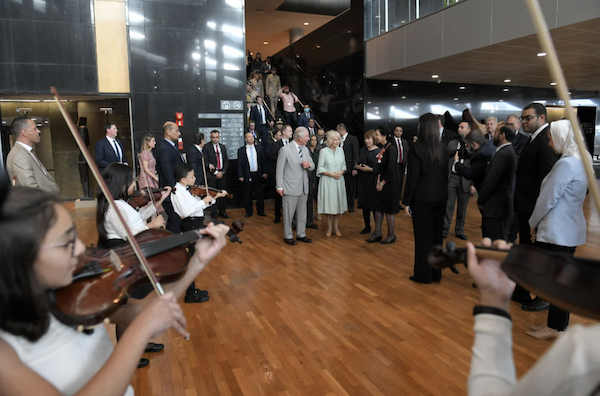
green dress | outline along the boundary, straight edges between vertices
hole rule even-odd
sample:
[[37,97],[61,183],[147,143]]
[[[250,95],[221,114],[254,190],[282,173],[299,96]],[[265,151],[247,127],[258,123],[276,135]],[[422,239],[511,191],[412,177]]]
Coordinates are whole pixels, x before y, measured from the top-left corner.
[[317,201],[319,214],[332,214],[334,215],[341,214],[347,211],[347,198],[344,178],[343,176],[338,179],[321,174],[324,172],[334,173],[340,171],[346,171],[346,167],[345,156],[342,148],[336,148],[335,152],[329,148],[325,147],[319,151],[319,159],[317,169],[317,176],[320,176]]

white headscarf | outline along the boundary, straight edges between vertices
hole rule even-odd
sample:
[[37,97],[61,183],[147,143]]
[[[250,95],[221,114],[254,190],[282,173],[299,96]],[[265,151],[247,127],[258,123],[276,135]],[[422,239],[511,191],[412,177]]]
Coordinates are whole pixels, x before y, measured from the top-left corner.
[[[581,153],[576,143],[572,126],[569,120],[559,120],[551,123],[550,130],[552,141],[556,151],[562,154],[562,157],[572,156],[581,161],[583,161]],[[586,151],[587,157],[590,154]]]

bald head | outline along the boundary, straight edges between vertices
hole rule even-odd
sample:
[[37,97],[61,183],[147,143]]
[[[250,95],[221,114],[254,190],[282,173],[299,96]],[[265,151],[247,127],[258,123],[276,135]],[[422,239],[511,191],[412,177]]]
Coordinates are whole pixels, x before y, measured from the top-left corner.
[[168,121],[163,124],[163,130],[164,138],[173,142],[177,141],[181,135],[179,128],[174,122]]

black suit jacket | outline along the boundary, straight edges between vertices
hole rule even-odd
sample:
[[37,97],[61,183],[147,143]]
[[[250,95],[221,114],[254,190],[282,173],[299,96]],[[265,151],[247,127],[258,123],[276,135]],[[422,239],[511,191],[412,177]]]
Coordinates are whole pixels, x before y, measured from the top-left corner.
[[[250,170],[250,166],[248,158],[246,151],[246,146],[244,145],[238,149],[238,178],[244,178],[243,183],[249,183],[251,175]],[[260,145],[254,145],[257,153],[257,159],[258,167],[257,171],[260,179],[262,175],[267,173],[266,168],[266,160],[263,149]]]
[[459,134],[451,130],[444,128],[442,133],[442,137],[441,140],[444,145],[444,147],[447,147],[449,142],[451,141],[459,138]]
[[478,192],[481,190],[486,173],[487,165],[495,151],[496,147],[494,146],[492,141],[487,140],[472,156],[470,166],[467,166],[458,162],[455,167],[457,174],[469,180],[472,180],[474,186]]
[[358,140],[356,136],[350,135],[349,132],[343,146],[343,151],[344,151],[347,169],[347,173],[351,173],[355,169],[355,165],[356,165],[358,161],[358,157],[359,149]]
[[515,201],[515,210],[519,216],[532,216],[536,201],[539,195],[542,181],[547,174],[548,174],[559,157],[548,144],[549,140],[547,134],[549,125],[532,141],[525,146],[519,157],[516,176]]
[[448,190],[448,163],[444,157],[440,164],[432,164],[428,159],[428,149],[425,143],[417,141],[413,146],[410,152],[410,158],[408,162],[408,168],[407,177],[403,199],[403,205],[410,206],[415,202],[438,202],[447,200]]
[[517,157],[512,144],[504,147],[494,154],[490,160],[486,174],[477,202],[479,206],[484,206],[483,216],[491,218],[510,218],[513,212],[513,201],[512,184],[517,165]]
[[[407,140],[402,138],[401,137],[401,142],[403,150],[403,159],[402,157],[403,162],[402,162],[405,167],[407,166],[409,155],[409,144]],[[400,150],[400,147],[398,147],[397,141],[395,136],[394,135],[393,142],[396,149],[396,150]]]
[[159,178],[159,186],[162,187],[167,186],[174,187],[176,183],[174,172],[174,168],[185,163],[178,149],[163,139],[155,150],[157,163],[156,168]]
[[195,145],[191,145],[186,151],[187,157],[187,163],[193,167],[196,179],[196,185],[205,185],[204,174],[204,169],[202,163],[203,153],[199,151]]
[[262,122],[261,116],[258,107],[260,106],[258,105],[254,105],[256,106],[252,106],[250,113],[250,120],[255,122],[255,123],[257,127],[257,130],[259,126],[263,125],[268,124],[269,121],[273,121],[273,118],[269,112],[265,107],[264,105],[262,106],[265,114],[265,119],[266,123],[264,124]]
[[298,118],[298,126],[308,127],[308,123],[309,119],[314,119],[315,117],[313,113],[311,112],[310,111],[307,115],[303,110],[301,114]]
[[[106,137],[105,137],[96,143],[95,150],[95,160],[98,167],[101,173],[102,173],[109,164],[119,162],[113,146],[111,144]],[[115,139],[121,150],[123,157],[122,162],[126,162],[125,153],[122,143],[119,139]]]
[[284,146],[283,141],[283,139],[278,140],[280,141],[274,142],[271,146],[270,150],[267,154],[268,159],[271,161],[276,163],[280,149]]
[[203,149],[205,157],[205,162],[207,173],[207,177],[209,181],[210,181],[216,178],[214,174],[215,170],[210,171],[209,166],[211,163],[215,169],[221,171],[225,175],[227,174],[228,166],[229,165],[228,160],[227,150],[225,145],[219,143],[219,149],[222,155],[222,169],[218,169],[217,164],[217,156],[214,147],[213,142],[205,144]]
[[512,143],[514,149],[517,156],[518,157],[520,156],[525,146],[527,145],[529,137],[525,135],[522,133],[518,133],[515,137]]

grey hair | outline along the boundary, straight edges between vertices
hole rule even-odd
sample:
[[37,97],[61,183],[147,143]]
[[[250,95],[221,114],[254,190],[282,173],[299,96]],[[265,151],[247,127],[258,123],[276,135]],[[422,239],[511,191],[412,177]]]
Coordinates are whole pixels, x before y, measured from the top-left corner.
[[489,120],[494,120],[495,122],[499,122],[498,121],[497,117],[493,116],[488,117],[486,119],[486,123]]
[[293,135],[293,140],[297,140],[300,138],[306,137],[305,136],[307,133],[308,135],[308,129],[304,127],[297,127]]
[[507,121],[507,123],[510,118],[516,118],[520,123],[520,116],[517,114],[513,113],[513,114],[508,115],[506,119]]
[[31,118],[24,116],[20,116],[15,118],[12,122],[11,128],[11,132],[15,138],[18,138],[21,134],[22,130],[26,128],[28,126],[28,122]]
[[337,137],[341,140],[341,136],[340,133],[334,130],[331,130],[327,132],[327,137],[325,143],[327,147],[331,148],[334,138]]

